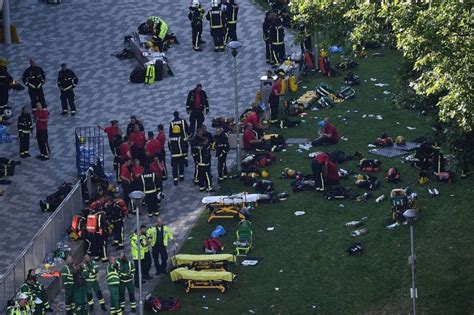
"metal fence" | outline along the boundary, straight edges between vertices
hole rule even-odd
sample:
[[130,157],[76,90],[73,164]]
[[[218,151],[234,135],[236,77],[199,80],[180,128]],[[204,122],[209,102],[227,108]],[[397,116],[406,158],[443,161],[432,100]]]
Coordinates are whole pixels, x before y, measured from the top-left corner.
[[[25,279],[26,274],[29,269],[34,269],[43,262],[44,257],[56,249],[57,243],[65,234],[66,229],[70,226],[73,215],[78,213],[83,207],[82,188],[81,180],[78,180],[70,192],[54,212],[47,220],[32,240],[10,266],[6,272],[0,280],[0,312],[4,312],[7,306],[7,302],[14,296]],[[88,191],[91,192],[91,183],[89,171],[86,175],[86,183]]]

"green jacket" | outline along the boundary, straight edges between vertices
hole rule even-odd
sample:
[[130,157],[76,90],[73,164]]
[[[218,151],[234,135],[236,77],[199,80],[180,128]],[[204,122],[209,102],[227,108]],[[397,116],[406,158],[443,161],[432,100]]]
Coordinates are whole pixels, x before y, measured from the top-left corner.
[[[131,254],[133,260],[137,260],[139,259],[137,241],[138,237],[136,233],[134,233],[130,236]],[[146,237],[142,235],[140,237],[140,259],[144,259],[145,254],[147,251],[147,246],[148,246]]]
[[135,271],[135,267],[133,263],[131,262],[132,261],[119,259],[118,261],[119,267],[119,274],[120,282],[123,283],[127,283],[133,280]]
[[99,267],[97,263],[96,262],[91,260],[91,261],[85,264],[83,272],[84,272],[84,276],[86,280],[88,283],[97,281],[97,276],[99,271]]
[[114,264],[114,265],[109,264],[107,267],[106,272],[106,277],[108,286],[119,285],[120,282],[118,270],[118,264]]
[[61,279],[65,287],[66,286],[72,286],[73,284],[73,272],[72,267],[65,264],[62,269],[61,274]]
[[16,302],[15,305],[10,309],[7,312],[8,315],[31,315],[32,313],[32,311],[29,305],[27,303],[24,310],[20,309],[20,307]]

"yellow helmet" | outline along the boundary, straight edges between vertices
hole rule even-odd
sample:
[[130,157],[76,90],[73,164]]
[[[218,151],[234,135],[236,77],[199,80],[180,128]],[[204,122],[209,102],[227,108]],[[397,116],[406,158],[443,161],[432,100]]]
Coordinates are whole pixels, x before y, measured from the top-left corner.
[[175,134],[177,134],[181,132],[181,129],[179,125],[173,125],[172,129],[172,133]]
[[0,66],[5,67],[8,65],[8,59],[4,57],[0,57]]
[[405,138],[402,136],[397,136],[395,142],[396,144],[401,145],[405,144]]
[[270,175],[269,172],[264,169],[263,169],[261,173],[261,176],[264,178],[268,177]]
[[328,54],[327,52],[323,50],[323,51],[320,52],[321,57],[325,58]]

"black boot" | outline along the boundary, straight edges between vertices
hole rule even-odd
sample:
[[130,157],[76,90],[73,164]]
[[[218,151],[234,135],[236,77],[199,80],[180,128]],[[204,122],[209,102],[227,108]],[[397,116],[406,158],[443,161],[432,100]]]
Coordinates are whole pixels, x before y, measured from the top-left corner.
[[105,304],[101,304],[101,307],[102,311],[107,311],[106,305]]

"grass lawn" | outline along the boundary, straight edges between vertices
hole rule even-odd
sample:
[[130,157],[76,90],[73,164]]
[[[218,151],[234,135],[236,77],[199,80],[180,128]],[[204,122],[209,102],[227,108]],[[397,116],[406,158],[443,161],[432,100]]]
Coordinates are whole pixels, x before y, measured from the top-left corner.
[[[183,286],[173,284],[168,277],[162,278],[154,293],[163,297],[170,296],[179,297],[182,305],[181,313],[244,314],[253,313],[270,314],[408,314],[411,308],[409,293],[411,274],[407,261],[410,250],[408,226],[403,226],[393,230],[384,229],[383,219],[389,212],[390,207],[388,199],[378,205],[374,200],[380,194],[388,195],[393,188],[410,185],[419,196],[417,204],[423,214],[415,225],[417,264],[418,311],[425,314],[472,314],[474,310],[474,283],[471,276],[474,272],[471,218],[473,178],[459,179],[453,184],[431,183],[425,186],[417,185],[418,171],[406,164],[402,164],[399,158],[387,159],[381,158],[383,171],[376,175],[381,179],[388,168],[394,166],[401,170],[402,183],[396,186],[382,180],[382,185],[367,203],[357,203],[351,200],[327,201],[317,192],[290,193],[290,198],[277,204],[262,204],[253,212],[254,247],[250,255],[264,258],[256,267],[234,267],[238,279],[224,295],[212,290],[195,290],[185,295]],[[395,52],[387,52],[386,57],[357,60],[359,65],[354,71],[362,78],[362,84],[356,87],[356,98],[321,111],[309,111],[304,123],[297,129],[273,130],[288,137],[301,137],[314,138],[317,131],[316,122],[328,116],[339,129],[341,135],[349,138],[328,150],[340,149],[351,155],[358,149],[369,157],[367,145],[384,132],[392,136],[403,135],[408,140],[432,132],[428,119],[414,112],[398,109],[384,96],[383,91],[396,92],[396,71],[401,59]],[[190,234],[190,238],[181,249],[181,253],[201,253],[202,241],[207,238],[216,225],[222,224],[228,232],[222,239],[227,253],[232,253],[237,223],[232,220],[220,220],[207,224],[205,212]],[[281,171],[287,166],[310,174],[310,160],[306,158],[308,151],[299,154],[296,146],[289,146],[286,151],[278,153],[279,161],[268,168],[277,190],[291,192],[290,180],[280,178]],[[349,236],[352,229],[342,226],[345,222],[365,217],[370,234],[353,239]],[[341,84],[344,75],[327,79],[311,75],[300,86],[299,94],[323,81],[337,89]],[[236,179],[224,184],[221,193],[251,191]],[[364,253],[356,257],[349,257],[344,251],[354,240],[362,242]],[[429,198],[427,187],[437,187],[441,195],[435,198]],[[342,180],[342,184],[358,192],[364,192],[353,185],[353,178]],[[357,161],[349,161],[339,166],[345,169],[357,170]],[[381,114],[384,119],[362,118],[363,114]],[[306,216],[294,216],[296,210],[305,210]],[[373,85],[378,82],[388,83],[388,87],[381,88]],[[337,55],[332,57],[333,65],[340,59]],[[265,229],[271,226],[276,227],[271,233]],[[407,126],[417,127],[408,131]],[[377,82],[372,82],[369,78],[376,78]]]

